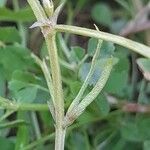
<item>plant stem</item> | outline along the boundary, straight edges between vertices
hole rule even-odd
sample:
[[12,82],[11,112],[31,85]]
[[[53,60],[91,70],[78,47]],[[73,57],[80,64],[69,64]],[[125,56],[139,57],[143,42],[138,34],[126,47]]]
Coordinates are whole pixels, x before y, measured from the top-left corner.
[[42,138],[41,137],[41,133],[39,125],[37,116],[35,112],[31,112],[31,117],[32,119],[35,132],[35,137],[38,139]]
[[65,139],[66,129],[61,128],[57,128],[56,126],[55,135],[55,150],[64,150]]
[[[22,41],[21,45],[24,47],[26,47],[27,42],[26,37],[26,31],[24,26],[22,22],[17,22],[17,23],[19,30],[20,35],[22,39]],[[19,11],[20,7],[19,9],[19,4],[18,0],[13,0],[14,9],[16,12]]]
[[[19,150],[23,148],[24,146],[28,144],[29,135],[29,131],[27,125],[23,124],[25,125],[21,125],[18,127],[17,134],[17,140],[15,141],[17,141],[15,145],[15,150]],[[21,120],[27,121],[27,113],[20,111],[19,111],[17,115],[17,117],[20,121]]]
[[64,148],[65,130],[66,129],[63,129],[64,110],[64,103],[63,96],[62,83],[60,69],[58,56],[56,42],[55,36],[56,38],[55,30],[54,33],[47,36],[45,38],[48,50],[50,61],[51,72],[52,76],[53,88],[55,104],[54,106],[55,108],[55,114],[56,128],[55,145],[55,150],[63,150]]
[[1,117],[0,118],[0,122],[7,118],[9,116],[16,111],[12,110],[7,110],[5,114]]
[[[69,126],[68,130],[67,135],[70,135],[68,134],[74,130],[74,129],[79,128],[82,126],[93,123],[100,121],[104,119],[108,120],[113,117],[123,112],[121,112],[117,110],[118,111],[111,112],[109,115],[105,116],[98,117],[92,118],[92,121],[91,119],[89,123],[89,121],[85,121],[78,123],[75,124],[71,126]],[[51,134],[41,138],[31,143],[23,148],[23,150],[30,150],[36,147],[38,147],[38,145],[40,145],[50,140],[52,141],[53,139],[54,141],[55,133],[51,133]]]
[[130,49],[137,53],[138,53],[148,58],[150,58],[150,47],[147,46],[134,41],[128,39],[123,37],[119,36],[104,32],[100,31],[98,31],[90,29],[80,27],[65,25],[56,25],[55,27],[56,31],[61,32],[66,32],[79,35],[85,36],[92,37],[100,39],[107,41],[110,41],[117,44]]
[[0,109],[5,109],[17,111],[48,111],[49,109],[47,104],[30,104],[24,103],[26,104],[21,103],[23,104],[18,104],[18,103],[11,100],[9,100],[5,98],[0,97]]

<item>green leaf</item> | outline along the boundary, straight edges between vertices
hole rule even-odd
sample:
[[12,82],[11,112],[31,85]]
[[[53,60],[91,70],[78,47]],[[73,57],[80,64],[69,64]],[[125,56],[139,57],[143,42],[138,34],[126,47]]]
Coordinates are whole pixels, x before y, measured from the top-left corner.
[[77,10],[79,11],[85,6],[88,1],[89,3],[89,0],[78,0],[76,7]]
[[[96,65],[96,68],[89,82],[89,85],[95,85],[98,80],[100,76],[101,75],[102,69],[103,67],[102,64],[99,63],[99,65],[98,65],[98,61]],[[91,63],[85,63],[81,66],[80,70],[79,70],[79,76],[83,82],[84,81],[90,69]],[[99,65],[101,65],[100,67]],[[99,61],[100,62],[100,61]],[[103,64],[104,65],[104,64]],[[102,67],[101,67],[102,66]],[[98,67],[98,68],[97,68]]]
[[105,126],[105,127],[101,129],[100,128],[100,132],[97,132],[95,137],[94,142],[95,146],[100,145],[102,142],[103,144],[103,141],[107,140],[108,137],[112,134],[113,130],[110,126],[106,125]]
[[[105,59],[101,59],[96,62],[95,70],[92,76],[90,82],[89,80],[89,85],[95,85],[98,80],[100,76],[102,71],[103,71],[106,61],[107,63],[107,58],[103,58]],[[90,69],[91,63],[84,63],[81,67],[79,71],[79,77],[80,77],[82,81],[84,81]],[[115,58],[113,58],[114,65],[116,63],[117,59]]]
[[12,78],[13,80],[17,80],[23,82],[31,84],[34,84],[39,83],[40,85],[40,78],[36,77],[34,74],[27,72],[19,71],[17,70],[13,72]]
[[3,67],[0,65],[0,96],[4,97],[5,96],[6,88],[6,80]]
[[113,55],[115,50],[115,47],[113,43],[111,42],[104,41],[102,44],[101,50],[100,53],[100,57],[103,58],[107,58]]
[[123,0],[114,0],[119,4],[125,9],[132,14],[132,11],[128,2],[129,1]]
[[144,141],[144,149],[142,150],[149,150],[150,146],[150,140],[148,141]]
[[[103,40],[102,45],[100,49],[100,54],[99,58],[107,58],[113,55],[114,53],[115,47],[113,43],[111,42],[104,41]],[[98,40],[94,38],[91,38],[88,43],[88,51],[87,49],[89,56],[93,56],[97,47]]]
[[15,71],[13,74],[12,79],[9,83],[9,88],[12,92],[14,94],[15,100],[16,98],[18,102],[20,102],[25,103],[23,102],[29,103],[33,102],[35,100],[38,90],[39,89],[48,90],[44,88],[39,85],[40,82],[38,80],[35,75],[26,72],[26,73],[19,71]]
[[31,9],[32,8],[27,7],[26,8],[22,8],[21,10],[16,12],[7,8],[0,8],[0,21],[11,21],[18,22],[16,21],[26,22],[30,22],[34,20],[35,18]]
[[[119,55],[120,59],[119,62],[115,65],[113,69],[106,85],[104,89],[105,91],[109,93],[114,94],[121,97],[126,97],[128,94],[130,90],[128,83],[128,79],[129,67],[129,62],[128,58],[120,56]],[[126,55],[123,53],[122,51],[122,55]],[[117,58],[117,54],[115,54],[116,56]]]
[[149,117],[145,118],[147,117],[141,117],[139,120],[139,117],[136,121],[128,122],[124,123],[121,129],[121,131],[122,137],[128,140],[136,142],[141,142],[146,140],[150,140],[150,134],[149,129],[150,123],[150,119]]
[[18,31],[15,27],[0,27],[0,41],[6,42],[9,43],[17,42],[20,43],[21,42],[21,38]]
[[106,98],[102,93],[101,96],[100,94],[96,100],[96,103],[98,106],[100,110],[100,114],[103,116],[109,115],[108,114],[110,110],[110,106]]
[[27,123],[23,120],[14,120],[16,121],[12,121],[5,123],[1,123],[0,125],[0,129],[7,128],[17,127],[17,126],[26,124]]
[[72,97],[75,97],[79,91],[81,87],[81,83],[78,81],[72,81],[71,83],[70,81],[69,87],[70,85],[70,90]]
[[74,61],[79,62],[81,59],[82,61],[82,59],[84,56],[85,50],[82,48],[78,46],[74,46],[76,47],[71,47],[71,56]]
[[112,14],[111,10],[107,4],[103,3],[97,3],[97,5],[96,3],[92,9],[92,12],[91,13],[92,17],[96,22],[108,27],[111,26],[112,20]]
[[87,51],[89,56],[93,56],[97,47],[98,41],[98,40],[94,38],[90,38],[90,40],[88,42],[88,50]]
[[114,20],[112,23],[110,29],[111,27],[111,32],[115,34],[119,34],[120,32],[127,23],[127,20],[126,20],[122,18],[120,19]]
[[1,0],[0,3],[0,7],[2,7],[6,4],[6,0]]
[[143,74],[146,80],[147,79],[149,82],[150,80],[150,59],[142,58],[141,58],[137,60],[137,63]]
[[123,126],[121,130],[122,137],[126,139],[126,140],[135,141],[139,141],[142,139],[139,140],[140,133],[139,132],[137,125],[134,123],[129,123],[129,122]]
[[109,149],[114,150],[118,150],[116,149],[115,148],[116,144],[118,143],[120,139],[120,135],[119,135],[118,131],[115,131],[113,132],[103,141],[97,146],[97,149],[102,150],[111,150]]
[[10,140],[7,138],[7,139],[3,137],[0,137],[0,149],[3,150],[14,150],[14,143]]
[[0,63],[3,67],[5,71],[6,73],[7,71],[7,78],[10,78],[12,73],[15,71],[13,70],[24,70],[32,68],[34,65],[33,59],[31,58],[30,53],[28,50],[28,49],[23,48],[19,46],[8,46],[4,48],[0,48]]
[[[26,87],[22,86],[23,89],[21,90],[20,88],[20,91],[16,91],[15,94],[15,96],[18,102],[23,103],[32,103],[36,97],[37,91],[38,90],[37,87]],[[13,84],[12,82],[11,84]]]
[[78,116],[80,117],[76,120],[80,123],[79,124],[83,125],[81,124],[85,124],[89,122],[92,122],[94,117],[95,117],[95,114],[87,110],[85,112],[80,115],[82,116]]
[[124,94],[125,87],[126,89],[128,79],[128,75],[126,71],[123,71],[119,73],[114,70],[111,74],[109,79],[108,80],[108,81],[104,89],[109,93],[114,94],[116,94],[120,96],[124,96],[125,92]]
[[69,139],[70,143],[69,146],[70,144],[70,148],[68,149],[77,150],[82,150],[87,148],[85,148],[86,142],[86,140],[84,135],[80,133],[76,132],[75,132],[72,134],[71,135],[70,139],[69,137],[70,141]]

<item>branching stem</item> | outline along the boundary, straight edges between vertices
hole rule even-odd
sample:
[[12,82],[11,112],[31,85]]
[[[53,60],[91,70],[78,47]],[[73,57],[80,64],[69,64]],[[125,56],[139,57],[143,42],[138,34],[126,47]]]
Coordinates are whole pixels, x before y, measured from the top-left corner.
[[150,47],[147,46],[142,44],[128,39],[123,37],[108,33],[100,31],[90,29],[79,27],[67,25],[56,25],[55,27],[56,31],[60,32],[64,32],[80,35],[84,36],[97,38],[100,39],[107,41],[110,41],[114,43],[130,49],[131,50],[144,56],[148,58],[150,58]]

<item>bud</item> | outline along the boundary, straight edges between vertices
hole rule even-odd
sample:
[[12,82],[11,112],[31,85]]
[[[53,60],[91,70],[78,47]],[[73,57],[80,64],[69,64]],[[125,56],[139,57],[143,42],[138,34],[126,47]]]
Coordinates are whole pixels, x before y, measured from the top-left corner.
[[51,0],[43,0],[43,6],[45,11],[49,18],[50,17],[53,15],[54,9],[53,1]]

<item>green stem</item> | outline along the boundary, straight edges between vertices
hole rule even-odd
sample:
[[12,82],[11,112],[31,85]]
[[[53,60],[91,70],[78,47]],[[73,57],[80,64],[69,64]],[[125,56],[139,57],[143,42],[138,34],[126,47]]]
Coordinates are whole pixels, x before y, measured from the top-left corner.
[[[19,150],[23,148],[22,147],[28,143],[28,138],[29,134],[28,130],[27,125],[21,125],[18,127],[17,136],[17,141],[15,145],[15,150]],[[22,41],[21,45],[24,47],[26,47],[26,30],[25,32],[24,27],[22,23],[23,22],[17,22],[19,30],[20,35],[22,39]],[[27,120],[27,114],[26,112],[18,111],[17,116],[18,120],[19,119]],[[19,1],[17,0],[13,0],[14,9],[16,12],[19,11]]]
[[81,101],[76,107],[76,105],[72,108],[70,112],[67,112],[67,113],[64,120],[64,127],[66,127],[72,124],[84,111],[91,102],[93,102],[93,101],[98,95],[102,90],[104,87],[108,79],[112,69],[113,63],[113,62],[112,58],[111,58],[107,60],[106,65],[105,67],[104,65],[104,70],[103,70],[99,79],[96,84],[91,91],[91,92],[88,93]]
[[42,144],[47,141],[50,140],[54,139],[55,135],[55,133],[53,133],[49,135],[41,138],[35,141],[24,148],[22,149],[25,150],[30,150],[37,146]]
[[[24,147],[25,147],[26,144],[27,146],[29,139],[28,141],[29,137],[29,131],[27,125],[23,124],[25,125],[20,125],[18,128],[17,133],[17,137],[16,141],[17,141],[15,145],[15,150],[20,150]],[[20,111],[17,113],[17,116],[18,120],[27,120],[27,113]]]
[[[69,127],[68,130],[67,135],[69,135],[69,132],[73,132],[71,131],[82,126],[89,124],[94,123],[96,122],[104,119],[109,120],[113,117],[122,113],[123,112],[121,112],[117,110],[118,111],[111,112],[109,115],[101,117],[93,118],[90,122],[88,121],[77,123]],[[52,133],[52,134],[46,136],[41,138],[42,139],[39,139],[31,143],[27,146],[22,149],[24,150],[30,150],[37,146],[42,144],[50,140],[54,140],[55,134],[56,133]]]
[[23,104],[19,104],[15,102],[12,102],[12,100],[10,100],[0,97],[0,109],[5,109],[17,111],[48,111],[49,109],[47,104],[26,104],[28,103]]
[[150,58],[150,47],[144,45],[134,41],[128,39],[123,37],[119,36],[104,32],[100,31],[98,31],[90,29],[80,27],[65,25],[56,25],[55,27],[56,31],[61,32],[66,32],[79,35],[84,36],[92,37],[100,39],[107,41],[110,41],[117,44],[130,49],[137,53],[138,53],[148,58]]
[[7,110],[5,114],[1,117],[0,118],[0,122],[7,118],[9,116],[16,111],[12,110]]
[[96,64],[96,60],[99,55],[101,46],[102,45],[102,41],[100,39],[97,45],[96,51],[94,55],[92,60],[91,67],[87,76],[85,79],[85,80],[76,97],[73,101],[68,109],[67,113],[66,114],[70,113],[71,110],[72,112],[72,109],[76,108],[79,103],[80,102],[85,91],[94,72]]
[[64,150],[65,138],[66,133],[66,129],[64,129],[61,127],[56,127],[55,134],[55,150]]
[[18,110],[25,111],[48,111],[49,109],[47,105],[48,104],[20,104],[22,105],[18,105]]
[[33,122],[35,133],[36,138],[39,139],[41,138],[41,133],[38,121],[37,116],[35,112],[31,112],[31,117]]
[[[26,47],[26,42],[27,44],[26,37],[26,29],[25,31],[24,26],[22,22],[18,22],[17,24],[18,26],[20,35],[22,39],[22,41],[21,45],[24,47]],[[14,9],[15,11],[19,11],[19,5],[18,0],[13,0]]]
[[56,41],[55,36],[56,38],[55,32],[54,34],[50,34],[45,38],[48,50],[50,60],[50,64],[52,77],[54,97],[55,103],[54,108],[55,106],[55,115],[56,127],[55,146],[55,150],[60,150],[65,148],[63,148],[64,146],[65,130],[63,128],[64,110],[64,104],[63,95],[62,84],[60,68],[59,64],[59,60],[57,50]]

